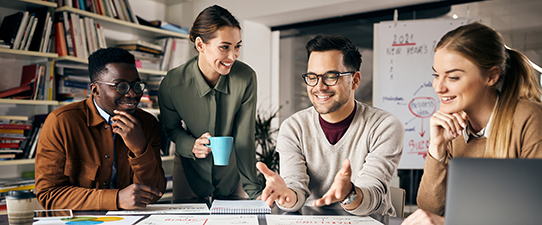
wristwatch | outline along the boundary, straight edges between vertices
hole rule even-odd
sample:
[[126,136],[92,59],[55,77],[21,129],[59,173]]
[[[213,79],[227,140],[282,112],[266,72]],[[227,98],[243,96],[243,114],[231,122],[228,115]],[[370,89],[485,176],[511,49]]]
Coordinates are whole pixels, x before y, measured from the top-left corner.
[[341,201],[341,204],[344,205],[348,205],[355,201],[355,200],[357,196],[355,185],[352,184],[352,188],[351,192],[347,195],[345,199]]

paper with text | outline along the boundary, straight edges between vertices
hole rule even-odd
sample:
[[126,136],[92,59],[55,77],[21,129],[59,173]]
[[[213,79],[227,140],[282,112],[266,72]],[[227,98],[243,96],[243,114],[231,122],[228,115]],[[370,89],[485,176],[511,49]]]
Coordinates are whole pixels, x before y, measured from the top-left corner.
[[343,224],[354,225],[360,224],[365,225],[384,225],[376,220],[370,217],[344,216],[309,216],[287,215],[266,215],[267,225],[280,225],[303,224],[309,224],[313,225],[326,224],[334,224],[339,225]]
[[174,224],[179,225],[183,224],[198,225],[231,225],[235,224],[250,225],[258,225],[259,223],[256,215],[152,215],[137,224],[139,225],[151,225]]
[[108,211],[106,215],[115,214],[172,214],[176,214],[199,213],[210,213],[209,209],[205,203],[192,203],[188,204],[149,204],[145,209],[137,210],[112,211]]

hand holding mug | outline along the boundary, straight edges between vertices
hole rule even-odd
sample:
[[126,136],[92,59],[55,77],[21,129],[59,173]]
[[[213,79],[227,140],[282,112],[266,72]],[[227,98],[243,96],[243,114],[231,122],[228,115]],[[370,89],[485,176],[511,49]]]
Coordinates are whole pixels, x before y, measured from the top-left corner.
[[198,158],[206,158],[209,153],[211,153],[211,148],[207,146],[210,142],[208,138],[212,137],[211,136],[210,133],[206,132],[199,138],[195,141],[192,151],[195,157]]

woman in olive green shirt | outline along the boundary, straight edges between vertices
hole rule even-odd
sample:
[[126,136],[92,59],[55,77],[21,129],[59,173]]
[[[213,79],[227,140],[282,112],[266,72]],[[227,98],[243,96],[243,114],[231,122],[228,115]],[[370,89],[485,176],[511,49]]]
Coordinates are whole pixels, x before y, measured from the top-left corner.
[[[167,76],[162,80],[159,91],[160,120],[168,137],[177,144],[173,176],[174,181],[173,192],[174,201],[178,202],[193,198],[204,198],[208,197],[229,199],[234,198],[241,198],[244,194],[239,185],[240,179],[244,190],[253,200],[261,194],[261,188],[256,177],[255,164],[255,140],[256,74],[248,65],[236,60],[242,43],[239,22],[224,8],[214,5],[203,10],[196,19],[190,31],[190,40],[194,42],[199,54],[184,64],[168,72]],[[207,138],[213,136],[234,136],[233,149],[228,166],[214,166],[210,148],[205,145],[210,143]]]

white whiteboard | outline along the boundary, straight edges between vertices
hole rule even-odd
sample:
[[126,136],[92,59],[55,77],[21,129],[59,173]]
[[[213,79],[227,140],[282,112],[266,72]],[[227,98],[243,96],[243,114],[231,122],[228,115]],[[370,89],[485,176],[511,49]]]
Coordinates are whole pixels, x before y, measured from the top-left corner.
[[433,113],[438,110],[440,102],[432,87],[433,75],[432,67],[433,63],[434,48],[440,39],[445,33],[469,22],[467,19],[459,20],[433,20],[419,20],[382,22],[374,25],[374,59],[373,102],[374,106],[391,112],[401,120],[405,129],[405,135],[403,153],[399,165],[399,169],[422,169],[427,155],[427,150],[429,143],[429,120]]

